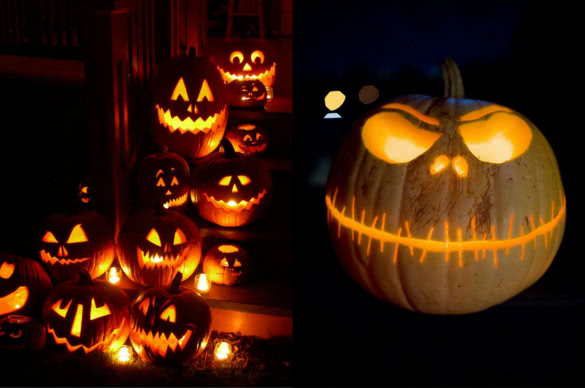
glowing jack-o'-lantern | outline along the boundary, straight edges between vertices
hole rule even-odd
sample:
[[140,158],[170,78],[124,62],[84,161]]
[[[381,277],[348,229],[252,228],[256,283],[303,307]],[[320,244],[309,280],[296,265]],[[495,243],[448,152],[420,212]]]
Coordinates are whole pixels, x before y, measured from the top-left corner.
[[209,338],[211,321],[211,311],[205,300],[190,289],[183,287],[179,287],[182,279],[181,273],[178,273],[169,288],[152,288],[145,291],[137,298],[132,307],[132,329],[130,335],[130,339],[136,352],[144,361],[167,364],[184,364],[193,359],[205,349]]
[[0,316],[14,313],[32,315],[39,315],[44,300],[52,286],[49,276],[45,271],[40,264],[30,259],[4,253],[0,253]]
[[97,350],[109,350],[114,351],[120,348],[128,337],[130,329],[130,302],[124,291],[103,281],[92,281],[87,271],[81,270],[77,279],[64,282],[54,288],[45,302],[43,308],[43,320],[46,324],[48,336],[58,345],[63,345],[71,352],[80,351],[87,353]]
[[227,87],[229,103],[229,106],[243,108],[262,108],[266,103],[266,98],[267,94],[265,86],[259,80],[236,80],[229,83]]
[[274,51],[272,46],[269,41],[264,40],[252,39],[238,40],[236,39],[223,42],[221,52],[212,53],[212,60],[217,66],[225,82],[230,83],[235,80],[258,80],[263,83],[267,90],[267,100],[273,99],[273,88],[276,75],[276,62],[274,58]]
[[187,278],[194,272],[201,259],[201,238],[197,227],[192,220],[181,213],[163,210],[150,210],[141,212],[129,217],[121,230],[118,241],[118,257],[123,271],[130,280],[143,286],[167,286],[171,283],[177,272],[181,272]]
[[268,134],[265,129],[256,125],[256,124],[247,123],[245,124],[240,124],[229,129],[226,135],[226,137],[230,142],[236,152],[246,155],[252,155],[264,153],[268,145]]
[[459,314],[479,311],[507,300],[537,281],[549,267],[560,245],[565,225],[566,204],[562,182],[554,153],[541,132],[528,119],[509,108],[483,101],[464,99],[461,78],[456,65],[450,58],[443,63],[446,98],[435,98],[419,95],[400,97],[379,107],[358,123],[346,139],[330,171],[326,192],[326,203],[330,233],[337,255],[346,269],[361,286],[378,297],[410,310],[440,314]]
[[235,227],[245,225],[255,220],[262,215],[269,204],[269,200],[272,193],[272,181],[270,173],[262,160],[254,157],[235,153],[230,142],[226,140],[222,142],[225,152],[216,154],[206,162],[205,166],[200,169],[194,177],[196,203],[200,216],[209,221],[222,226]]
[[181,55],[160,66],[154,76],[153,83],[154,114],[152,127],[154,142],[161,146],[167,146],[170,151],[175,152],[184,157],[195,158],[206,156],[217,148],[224,134],[227,122],[228,112],[226,91],[225,85],[216,67],[205,58],[197,58],[193,55]]
[[76,213],[63,213],[52,215],[46,219],[41,230],[40,243],[40,256],[53,280],[57,282],[75,278],[80,269],[86,269],[92,277],[96,278],[104,274],[113,262],[114,256],[113,232],[107,223],[106,219],[97,212],[87,210]]
[[163,152],[147,156],[141,163],[138,174],[138,188],[140,193],[141,201],[144,207],[154,209],[161,206],[165,209],[179,211],[184,210],[188,203],[189,183],[189,167],[185,160],[177,154],[168,152]]
[[39,351],[44,348],[46,341],[46,331],[44,325],[39,321],[29,316],[17,315],[8,315],[0,320],[0,350],[4,351],[33,352]]
[[232,286],[244,283],[247,279],[251,271],[251,260],[246,250],[237,245],[231,244],[220,244],[213,247],[206,252],[203,262],[203,271],[213,283],[223,285]]

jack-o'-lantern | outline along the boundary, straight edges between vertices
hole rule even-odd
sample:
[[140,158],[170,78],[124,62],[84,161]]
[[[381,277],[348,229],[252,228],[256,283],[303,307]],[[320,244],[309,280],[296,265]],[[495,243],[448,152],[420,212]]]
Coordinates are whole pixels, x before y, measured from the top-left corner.
[[188,203],[189,183],[189,167],[185,160],[175,153],[168,152],[153,154],[146,157],[141,164],[138,173],[138,188],[143,206],[147,208],[157,208],[161,206],[165,209],[179,211],[183,211]]
[[268,134],[265,129],[255,124],[246,123],[244,124],[240,124],[229,129],[226,135],[226,139],[228,139],[236,152],[246,155],[252,155],[264,153],[268,145]]
[[31,317],[22,315],[8,315],[0,320],[0,351],[23,352],[35,352],[40,351],[44,348],[46,341],[46,331],[44,325],[39,321]]
[[61,283],[54,288],[45,302],[43,308],[43,320],[46,325],[48,335],[58,345],[64,345],[69,352],[81,351],[88,353],[97,350],[106,350],[115,351],[123,345],[128,337],[130,329],[130,301],[123,290],[104,281],[93,281],[87,271],[82,269],[78,274],[78,278]]
[[92,193],[91,186],[89,182],[89,178],[85,178],[79,183],[78,188],[78,198],[82,205],[86,205],[90,203],[92,199]]
[[229,105],[233,107],[244,108],[262,108],[266,103],[266,97],[267,95],[265,86],[258,80],[236,80],[229,83],[227,87]]
[[194,272],[201,259],[201,239],[198,228],[190,218],[178,212],[163,210],[147,210],[128,217],[120,233],[118,241],[118,256],[122,270],[130,280],[143,286],[159,287],[168,286],[178,272],[182,273],[186,279]]
[[215,245],[206,252],[203,263],[203,271],[212,283],[223,285],[232,286],[244,283],[247,279],[251,270],[251,260],[246,250],[238,245],[231,243],[226,243]]
[[132,308],[132,321],[130,339],[136,352],[144,361],[165,364],[184,364],[193,359],[205,349],[209,338],[211,321],[211,311],[204,299],[196,294],[193,290],[179,286],[182,279],[181,273],[178,273],[169,288],[150,288],[143,292],[135,301]]
[[94,211],[86,210],[79,212],[54,214],[46,219],[41,229],[40,242],[40,256],[52,279],[56,282],[75,278],[80,269],[86,269],[94,279],[104,274],[113,262],[115,251],[113,241],[113,232],[105,217]]
[[381,299],[410,310],[438,314],[459,314],[479,311],[507,300],[537,281],[549,267],[560,245],[565,225],[566,202],[558,166],[552,149],[536,126],[516,111],[497,104],[463,98],[463,87],[458,68],[451,58],[444,60],[445,99],[418,95],[403,96],[383,104],[359,121],[345,140],[331,168],[326,189],[326,203],[330,233],[336,253],[349,274],[364,288]]
[[225,152],[216,154],[206,162],[205,166],[200,169],[194,177],[196,205],[201,217],[220,226],[235,227],[251,223],[263,214],[268,206],[272,191],[272,181],[270,172],[262,160],[254,157],[235,153],[230,142],[226,140],[222,142]]
[[225,82],[229,83],[235,80],[258,80],[263,83],[267,90],[267,99],[271,100],[273,96],[272,92],[276,75],[276,64],[273,47],[269,41],[257,39],[236,39],[223,42],[221,52],[212,53],[212,60],[217,66]]
[[39,263],[30,259],[4,253],[0,253],[0,316],[16,313],[30,315],[39,315],[42,305],[52,286],[49,276]]
[[226,88],[217,68],[206,58],[198,58],[193,54],[177,56],[160,66],[154,76],[153,81],[154,114],[152,128],[154,142],[161,146],[167,146],[169,150],[188,158],[199,158],[207,155],[217,148],[225,132],[228,115]]

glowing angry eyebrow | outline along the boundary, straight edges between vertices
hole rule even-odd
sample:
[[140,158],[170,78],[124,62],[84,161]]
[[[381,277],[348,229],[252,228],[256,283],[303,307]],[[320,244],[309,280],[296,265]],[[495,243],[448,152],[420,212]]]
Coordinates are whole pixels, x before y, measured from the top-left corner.
[[410,115],[415,117],[421,121],[430,125],[439,126],[440,124],[439,120],[433,117],[428,116],[421,113],[416,110],[410,106],[398,103],[391,103],[383,106],[382,109],[396,109],[404,112]]
[[492,105],[485,107],[465,114],[459,118],[459,121],[473,121],[481,118],[495,112],[501,111],[510,113],[513,111],[510,109],[502,106],[496,105]]
[[164,173],[162,169],[159,169],[156,174],[155,177],[157,177],[162,174]]

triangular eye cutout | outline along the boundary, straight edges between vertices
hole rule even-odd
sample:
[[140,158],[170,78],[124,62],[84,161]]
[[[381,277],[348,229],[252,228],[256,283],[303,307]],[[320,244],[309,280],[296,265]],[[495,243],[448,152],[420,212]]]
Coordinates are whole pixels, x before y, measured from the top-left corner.
[[73,243],[79,243],[86,242],[89,240],[88,239],[83,228],[81,224],[78,224],[74,226],[66,243],[68,244]]
[[223,179],[222,177],[218,183],[218,184],[222,186],[227,186],[229,185],[231,180],[231,176],[224,176]]
[[51,306],[52,310],[60,316],[64,318],[66,317],[69,308],[72,302],[72,300],[70,300],[68,304],[63,308],[60,307],[63,300],[59,298],[59,300]]
[[234,263],[234,267],[241,267],[242,265],[241,263],[237,258]]
[[149,307],[149,298],[146,298],[142,300],[142,302],[138,305],[138,309],[145,315],[147,314]]
[[43,235],[42,241],[48,243],[58,243],[58,241],[52,233],[53,232],[47,231],[44,236]]
[[229,263],[227,259],[225,257],[220,261],[220,265],[224,267],[229,267]]
[[104,305],[100,307],[96,307],[96,303],[94,298],[92,298],[91,301],[90,320],[94,320],[111,314],[111,312],[108,306],[104,302]]
[[157,231],[153,228],[152,228],[147,235],[146,238],[148,241],[160,247],[161,246],[161,242],[160,237]]
[[251,180],[248,176],[242,175],[238,175],[238,178],[241,184],[244,186],[248,185],[251,181]]
[[160,319],[164,321],[168,321],[172,323],[176,323],[176,309],[174,305],[171,305],[163,311],[160,316]]
[[187,93],[185,84],[183,78],[181,77],[177,83],[171,97],[172,102],[173,101],[177,100],[180,95],[182,99],[187,102],[189,101],[189,98]]
[[185,235],[181,229],[179,228],[177,228],[176,232],[175,232],[173,245],[178,245],[183,244],[187,242],[187,239]]
[[203,82],[202,86],[197,99],[197,102],[201,102],[205,97],[209,102],[214,101],[213,95],[206,79],[204,79]]
[[177,180],[176,176],[174,176],[171,182],[171,186],[179,185],[178,178]]
[[158,187],[164,187],[166,186],[162,177],[159,177],[157,182],[156,185]]

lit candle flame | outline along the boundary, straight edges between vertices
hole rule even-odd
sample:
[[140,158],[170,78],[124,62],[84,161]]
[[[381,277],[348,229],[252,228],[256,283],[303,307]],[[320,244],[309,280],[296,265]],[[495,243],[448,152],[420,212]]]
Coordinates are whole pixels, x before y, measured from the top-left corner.
[[121,279],[120,274],[120,269],[116,267],[111,267],[108,274],[108,281],[113,284],[117,284],[119,283]]
[[129,346],[125,345],[119,349],[119,350],[117,354],[117,360],[122,363],[126,363],[130,361],[132,357],[132,351]]
[[218,360],[225,360],[231,355],[232,351],[231,346],[228,342],[222,341],[217,344],[215,348],[215,358]]
[[205,273],[201,273],[197,275],[196,275],[194,281],[195,279],[195,287],[200,294],[204,294],[210,291],[210,283]]
[[231,207],[236,207],[237,205],[237,203],[233,200],[229,200],[231,201],[227,202],[227,205]]

